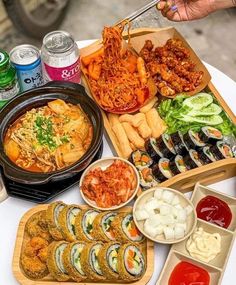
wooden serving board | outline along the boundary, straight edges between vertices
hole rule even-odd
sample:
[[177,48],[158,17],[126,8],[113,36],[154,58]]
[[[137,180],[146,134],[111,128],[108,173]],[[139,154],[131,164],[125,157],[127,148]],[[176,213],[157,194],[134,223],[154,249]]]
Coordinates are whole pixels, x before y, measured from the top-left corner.
[[[99,284],[102,285],[111,285],[115,283],[104,283],[100,282],[94,283],[88,283],[84,282],[78,283],[73,281],[61,282],[56,281],[49,275],[44,278],[40,280],[32,280],[27,277],[21,267],[20,262],[21,253],[22,249],[25,244],[30,238],[28,234],[26,233],[25,228],[27,222],[32,215],[40,211],[47,209],[48,205],[44,204],[45,205],[39,205],[31,209],[27,212],[25,214],[20,221],[17,233],[15,246],[12,264],[13,273],[15,277],[19,284],[26,285],[63,285],[61,284],[70,285],[80,284],[87,285]],[[152,276],[154,268],[154,243],[147,239],[142,245],[143,250],[146,258],[147,266],[146,271],[142,278],[137,281],[131,283],[137,285],[142,285],[147,284]],[[127,212],[131,210],[131,207],[125,207],[116,211],[118,212]],[[116,284],[128,284],[126,283],[117,281]],[[90,207],[85,205],[80,207],[86,209]]]
[[[234,124],[236,124],[236,117],[226,103],[214,86],[211,81],[211,76],[201,61],[180,33],[173,27],[166,27],[168,28],[156,29],[152,28],[136,29],[131,31],[131,44],[138,53],[147,39],[151,39],[156,44],[162,45],[170,38],[178,38],[182,40],[187,48],[190,50],[191,58],[196,64],[198,70],[204,70],[204,79],[197,92],[199,92],[204,89],[212,92],[217,100]],[[232,158],[219,161],[203,166],[175,176],[160,184],[159,186],[172,187],[182,192],[192,191],[197,180],[198,181],[207,185],[235,176],[236,170],[236,159]],[[106,133],[106,137],[111,148],[114,154],[124,158],[128,158],[123,155],[116,137],[109,122],[108,117],[106,112],[102,111]],[[87,55],[95,51],[101,47],[101,41],[98,41],[80,50],[82,56]],[[91,93],[88,80],[83,76],[83,83],[90,95]],[[127,39],[127,34],[124,34],[124,38]]]

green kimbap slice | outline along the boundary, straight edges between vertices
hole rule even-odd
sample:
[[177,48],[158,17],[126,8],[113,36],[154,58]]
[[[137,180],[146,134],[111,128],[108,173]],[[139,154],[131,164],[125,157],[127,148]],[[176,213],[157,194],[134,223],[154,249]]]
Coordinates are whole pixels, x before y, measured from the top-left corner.
[[175,151],[173,143],[170,135],[168,134],[164,134],[156,140],[157,142],[157,146],[160,150],[164,157],[169,158],[170,158],[176,155],[176,151]]
[[186,172],[187,170],[187,168],[185,164],[182,156],[181,155],[177,155],[172,161],[171,160],[169,165],[171,170],[174,175],[175,175]]
[[199,157],[203,165],[206,165],[215,161],[216,161],[216,160],[212,152],[211,151],[209,146],[207,146],[203,147],[204,148],[198,150],[199,154]]
[[130,157],[129,160],[132,164],[134,164],[137,169],[142,169],[142,168],[151,166],[153,164],[153,160],[152,159],[148,154],[147,152],[141,150],[137,150],[133,152],[132,152]]
[[199,154],[196,150],[192,149],[190,149],[189,154],[185,156],[184,157],[184,162],[188,170],[192,169],[202,166],[202,163],[200,159]]
[[143,189],[146,189],[157,186],[159,183],[154,176],[152,172],[152,169],[148,167],[141,169],[140,171],[139,169],[140,180],[140,184]]
[[200,133],[199,131],[199,136],[201,140],[207,143],[214,144],[218,141],[223,139],[223,136],[220,130],[217,129],[209,126],[204,126],[206,127],[202,127]]
[[152,170],[153,174],[158,181],[163,182],[168,179],[172,177],[173,177],[173,175],[170,169],[170,160],[166,158],[163,158],[159,160],[158,164],[154,165],[152,168]]
[[163,156],[162,152],[160,150],[157,145],[156,139],[155,138],[151,138],[147,140],[146,140],[145,144],[145,148],[150,157],[154,160],[152,161],[158,162],[160,158],[164,157]]
[[196,149],[196,148],[205,146],[205,144],[200,138],[198,133],[192,130],[189,130],[185,135],[184,133],[183,139],[185,143],[189,150],[190,149]]
[[99,252],[101,249],[103,245],[100,243],[95,244],[91,249],[90,252],[89,260],[91,267],[93,270],[93,271],[97,273],[98,275],[103,276],[103,275],[100,265],[98,261],[98,256]]
[[234,156],[232,151],[229,145],[226,143],[222,141],[218,141],[216,144],[216,145],[210,147],[210,150],[213,154],[216,160],[219,160],[227,158],[233,158]]
[[175,149],[176,153],[180,155],[184,155],[188,153],[188,149],[185,143],[184,142],[182,133],[178,131],[178,132],[171,134],[171,138]]

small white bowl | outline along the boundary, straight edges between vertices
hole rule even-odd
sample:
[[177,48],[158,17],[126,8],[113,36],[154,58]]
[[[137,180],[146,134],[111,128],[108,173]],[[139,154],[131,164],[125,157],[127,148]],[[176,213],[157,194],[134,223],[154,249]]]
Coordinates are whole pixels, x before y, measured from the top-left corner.
[[[185,195],[176,190],[170,188],[162,187],[156,187],[148,190],[142,193],[135,202],[133,209],[133,213],[134,221],[137,227],[141,233],[149,239],[155,242],[163,244],[173,244],[178,243],[188,238],[193,232],[196,226],[197,222],[197,216],[196,211],[193,204],[192,203]],[[144,230],[144,221],[137,221],[135,214],[136,209],[141,207],[145,204],[147,200],[154,196],[154,192],[158,189],[160,189],[167,190],[178,196],[180,201],[181,206],[185,207],[189,205],[192,207],[193,211],[188,215],[186,223],[187,223],[187,229],[184,237],[179,239],[171,239],[169,240],[165,239],[164,234],[158,235],[158,236],[154,238],[148,235]]]
[[[92,207],[101,210],[115,210],[120,208],[128,204],[136,195],[138,191],[140,181],[138,172],[134,165],[125,159],[118,157],[110,157],[106,158],[100,159],[91,164],[83,173],[80,180],[79,185],[81,195],[85,202]],[[122,203],[119,205],[107,208],[100,207],[93,201],[87,198],[84,194],[81,188],[82,185],[85,177],[88,173],[89,171],[94,170],[94,169],[99,167],[103,170],[104,170],[109,166],[116,160],[119,160],[124,162],[130,166],[131,166],[134,172],[134,174],[136,178],[136,185],[134,191],[132,195],[126,202]]]

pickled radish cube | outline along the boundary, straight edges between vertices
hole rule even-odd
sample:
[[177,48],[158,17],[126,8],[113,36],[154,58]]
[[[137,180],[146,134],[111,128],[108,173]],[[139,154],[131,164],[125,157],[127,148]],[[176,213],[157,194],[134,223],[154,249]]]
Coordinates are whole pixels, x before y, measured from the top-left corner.
[[180,200],[178,196],[176,194],[173,199],[171,204],[175,206],[176,205],[180,204]]
[[174,206],[176,207],[174,208],[179,209],[183,209],[183,207],[179,204],[178,204]]
[[154,210],[153,209],[149,210],[145,210],[147,209],[144,210],[148,213],[148,217],[150,217],[156,214]]
[[192,206],[188,205],[189,206],[185,207],[186,214],[189,215],[191,214],[193,210]]
[[165,203],[161,200],[157,200],[157,208],[155,209],[160,210],[160,208],[162,205],[166,205],[166,203]]
[[135,212],[135,216],[138,222],[139,221],[146,220],[148,217],[149,219],[149,214],[144,210],[136,210]]
[[160,214],[164,216],[167,215],[171,214],[172,212],[172,207],[167,204],[164,204],[160,206]]
[[164,192],[163,190],[162,196],[162,200],[167,203],[170,204],[171,204],[173,200],[175,195],[171,192],[167,190],[165,190]]
[[156,189],[154,193],[154,197],[159,200],[163,199],[162,198],[163,189],[161,188],[157,189]]
[[164,229],[163,225],[158,225],[156,228],[157,235],[159,235],[163,234],[164,230]]
[[173,216],[171,215],[167,215],[165,216],[161,216],[161,224],[165,225],[169,225],[167,226],[172,225],[175,223],[175,220]]
[[165,227],[163,231],[164,231],[164,233],[165,239],[170,240],[175,238],[175,233],[173,229],[174,228],[166,227]]
[[185,209],[179,209],[177,214],[176,219],[178,222],[186,222],[187,216]]
[[180,210],[175,207],[172,207],[172,215],[176,218],[178,214],[179,211]]
[[182,227],[184,231],[185,233],[187,229],[187,224],[185,223],[177,223],[176,222],[175,227]]
[[145,203],[144,207],[145,211],[146,209],[147,211],[156,209],[158,206],[158,201],[156,199],[152,199],[154,200],[151,200]]
[[174,235],[175,239],[179,239],[184,237],[185,233],[184,229],[182,228],[184,227],[176,226],[175,225],[174,231]]
[[161,218],[160,214],[156,214],[152,216],[151,215],[148,219],[151,226],[152,225],[154,227],[156,227],[161,224]]
[[152,237],[155,237],[158,233],[158,231],[156,227],[153,227],[153,225],[149,223],[151,222],[148,220],[146,220],[144,224],[144,230],[146,233],[147,234]]

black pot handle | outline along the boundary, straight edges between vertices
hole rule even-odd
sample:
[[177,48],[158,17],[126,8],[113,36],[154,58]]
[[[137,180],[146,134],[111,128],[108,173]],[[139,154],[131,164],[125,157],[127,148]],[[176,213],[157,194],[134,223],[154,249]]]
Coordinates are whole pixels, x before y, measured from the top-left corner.
[[43,86],[48,87],[56,87],[66,89],[70,89],[80,92],[82,92],[84,95],[85,91],[85,87],[80,84],[75,83],[66,81],[51,81],[47,83]]

